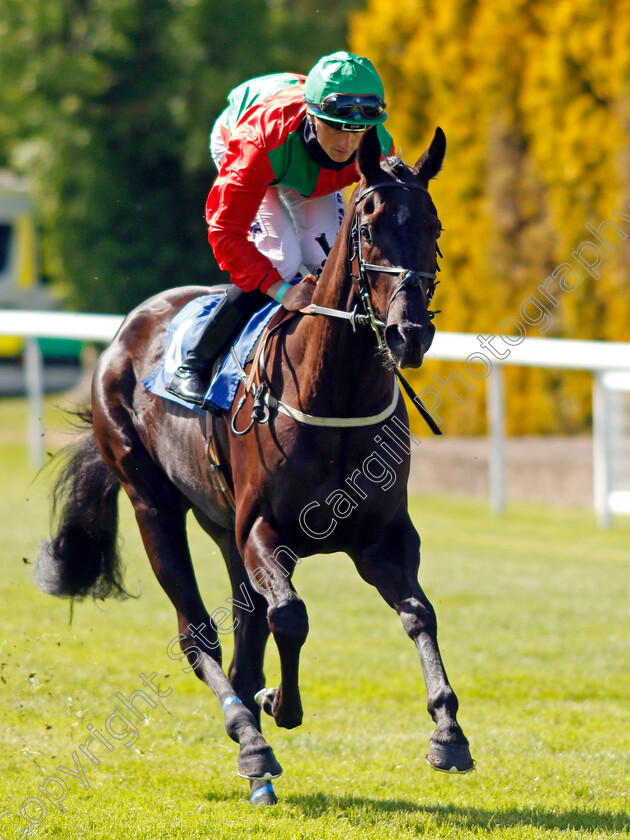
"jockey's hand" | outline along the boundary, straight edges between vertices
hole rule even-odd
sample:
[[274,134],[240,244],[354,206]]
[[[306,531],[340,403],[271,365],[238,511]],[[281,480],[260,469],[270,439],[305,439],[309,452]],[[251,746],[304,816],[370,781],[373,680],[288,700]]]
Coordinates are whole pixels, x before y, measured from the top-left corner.
[[[309,274],[298,283],[290,287],[284,294],[281,301],[283,308],[289,311],[293,311],[298,310],[309,305],[311,301],[316,284],[316,279],[313,275]],[[273,285],[267,292],[272,296],[276,290]],[[280,288],[280,282],[277,287]]]

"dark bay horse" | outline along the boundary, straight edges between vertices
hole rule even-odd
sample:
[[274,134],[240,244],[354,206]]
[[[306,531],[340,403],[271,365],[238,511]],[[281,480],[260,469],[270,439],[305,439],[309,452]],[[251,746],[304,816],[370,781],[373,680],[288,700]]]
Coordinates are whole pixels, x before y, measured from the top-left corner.
[[[233,507],[208,459],[205,422],[197,413],[152,395],[141,383],[162,357],[166,325],[185,303],[209,291],[205,288],[178,288],[154,296],[131,312],[98,362],[93,381],[90,433],[77,444],[58,481],[55,498],[62,508],[56,534],[41,549],[35,580],[44,591],[70,597],[125,595],[116,549],[117,494],[121,485],[130,498],[151,566],[177,612],[180,643],[198,677],[211,688],[222,706],[228,735],[239,744],[238,772],[250,780],[253,800],[262,805],[277,801],[268,780],[281,774],[281,767],[261,734],[259,702],[279,726],[293,728],[303,721],[298,678],[299,653],[308,633],[307,609],[290,582],[298,559],[321,553],[347,552],[360,574],[400,616],[404,628],[417,647],[427,688],[428,710],[435,723],[427,759],[435,769],[467,773],[473,766],[467,741],[456,719],[458,702],[446,676],[438,646],[435,613],[418,582],[420,540],[408,514],[406,489],[410,451],[407,412],[394,375],[394,366],[419,367],[434,335],[430,302],[435,284],[440,223],[427,184],[440,171],[446,140],[438,128],[430,147],[411,168],[395,157],[381,163],[376,133],[368,130],[359,150],[360,180],[314,293],[313,305],[339,311],[342,316],[298,314],[267,338],[264,367],[272,396],[266,418],[241,435],[248,424],[228,412],[215,420],[215,444],[223,455],[235,502]],[[234,592],[235,651],[227,676],[222,669],[217,631],[199,594],[186,537],[186,515],[189,509],[222,550]],[[281,682],[276,690],[264,690],[263,655],[270,631],[280,652]],[[348,323],[348,314],[363,312]]]

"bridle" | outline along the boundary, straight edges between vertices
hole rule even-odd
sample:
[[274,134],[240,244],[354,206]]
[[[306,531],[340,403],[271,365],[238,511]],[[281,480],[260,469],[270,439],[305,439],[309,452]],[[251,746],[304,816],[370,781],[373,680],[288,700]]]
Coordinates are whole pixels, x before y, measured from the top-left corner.
[[[356,208],[349,235],[352,248],[348,248],[348,268],[351,277],[356,283],[365,313],[357,313],[357,307],[351,312],[311,304],[302,312],[312,315],[324,315],[348,320],[355,331],[357,325],[370,325],[375,335],[379,349],[384,345],[381,330],[385,327],[391,303],[404,288],[423,288],[422,279],[428,279],[430,284],[426,294],[427,308],[430,304],[435,290],[438,267],[435,272],[425,272],[398,266],[379,265],[366,262],[362,252],[359,218]],[[248,377],[235,358],[245,390],[231,421],[232,432],[236,435],[246,434],[255,422],[267,422],[270,408],[280,410],[298,422],[314,425],[338,427],[372,425],[390,416],[398,403],[398,391],[394,387],[394,397],[389,407],[382,414],[361,418],[321,418],[305,414],[287,405],[270,394],[266,383],[252,391],[252,374]],[[389,300],[384,322],[376,318],[370,295],[370,290],[366,275],[368,271],[399,275],[401,278]],[[398,367],[394,366],[395,375],[435,435],[441,435],[441,431],[430,414],[401,373]],[[384,188],[416,189],[430,195],[428,189],[419,184],[396,181],[374,183],[359,193],[355,200],[355,208],[373,191]],[[241,431],[236,430],[235,421],[249,391],[254,394],[251,425]],[[262,375],[268,380],[265,368],[265,347],[270,334],[282,324],[281,320],[263,337],[262,352],[258,352],[253,370],[259,367]],[[428,310],[429,318],[433,318],[436,313]],[[356,260],[357,274],[351,269]],[[442,255],[436,242],[436,253]]]
[[[370,324],[375,334],[379,349],[382,345],[381,330],[386,324],[375,317],[366,275],[367,271],[399,275],[401,278],[389,300],[385,316],[386,323],[390,307],[396,297],[402,290],[413,287],[422,288],[422,279],[429,279],[430,283],[427,293],[427,308],[430,304],[435,291],[437,272],[425,272],[398,266],[387,266],[369,263],[363,258],[359,216],[355,211],[350,233],[352,248],[349,253],[350,274],[356,282],[361,300]],[[396,181],[374,183],[359,193],[355,200],[355,209],[370,194],[376,190],[384,188],[415,189],[430,195],[427,188],[419,184]],[[357,273],[352,273],[352,263],[357,260]],[[435,313],[429,312],[431,320]]]

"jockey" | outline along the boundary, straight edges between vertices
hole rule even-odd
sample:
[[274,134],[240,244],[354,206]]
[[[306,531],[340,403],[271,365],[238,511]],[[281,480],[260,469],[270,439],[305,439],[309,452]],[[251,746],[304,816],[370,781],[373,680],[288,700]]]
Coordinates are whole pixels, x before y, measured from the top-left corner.
[[219,172],[207,199],[206,214],[209,241],[220,269],[229,271],[232,285],[215,307],[206,328],[174,374],[167,390],[200,406],[204,403],[207,364],[236,332],[241,323],[273,297],[287,310],[298,310],[310,303],[316,278],[325,260],[325,244],[332,246],[344,214],[339,190],[358,181],[360,176],[355,159],[361,139],[368,128],[375,125],[384,156],[393,153],[392,139],[382,125],[386,118],[383,84],[370,60],[342,51],[320,58],[306,77],[297,74],[279,73],[253,79],[238,86],[228,95],[228,106],[217,119],[210,136],[210,151]]

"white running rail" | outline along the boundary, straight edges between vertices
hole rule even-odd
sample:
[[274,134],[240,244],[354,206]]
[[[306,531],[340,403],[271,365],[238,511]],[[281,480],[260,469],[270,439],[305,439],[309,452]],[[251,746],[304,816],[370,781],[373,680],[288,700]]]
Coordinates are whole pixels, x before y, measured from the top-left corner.
[[[426,386],[418,393],[434,416],[444,396],[431,378],[430,360],[443,360],[463,363],[460,374],[471,382],[487,378],[487,411],[491,446],[489,468],[490,500],[493,511],[500,513],[505,506],[505,480],[504,432],[505,412],[503,366],[510,365],[591,371],[594,378],[593,401],[594,505],[601,527],[609,527],[613,513],[630,513],[630,488],[612,488],[613,463],[618,454],[612,445],[609,392],[630,393],[630,343],[541,338],[525,338],[517,344],[507,343],[506,336],[499,352],[489,341],[496,337],[461,333],[437,333],[426,362]],[[43,462],[42,362],[36,339],[40,337],[72,338],[86,341],[109,342],[122,322],[123,316],[80,313],[0,310],[0,335],[26,338],[25,361],[26,381],[29,404],[29,434],[31,458],[38,466]],[[478,367],[485,364],[485,369],[481,372]]]

